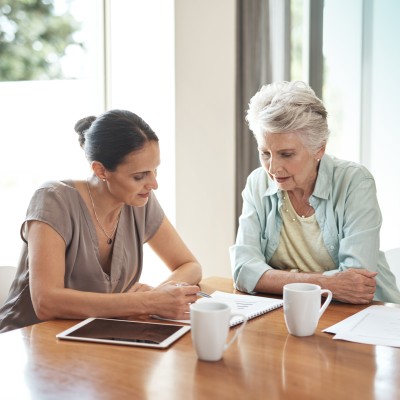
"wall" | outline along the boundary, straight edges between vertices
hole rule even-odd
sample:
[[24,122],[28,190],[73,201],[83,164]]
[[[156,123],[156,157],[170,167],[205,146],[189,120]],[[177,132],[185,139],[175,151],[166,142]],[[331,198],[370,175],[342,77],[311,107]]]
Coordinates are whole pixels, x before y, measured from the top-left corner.
[[204,276],[231,276],[228,248],[235,240],[234,197],[235,149],[234,145],[235,131],[235,0],[175,0],[175,47],[176,89],[176,228],[203,266]]

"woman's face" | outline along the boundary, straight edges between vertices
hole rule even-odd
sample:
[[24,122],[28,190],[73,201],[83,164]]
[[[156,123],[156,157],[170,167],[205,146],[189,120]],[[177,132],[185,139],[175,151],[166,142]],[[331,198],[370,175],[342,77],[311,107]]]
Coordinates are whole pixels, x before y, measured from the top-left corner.
[[111,194],[118,202],[122,202],[129,205],[140,207],[146,205],[151,191],[158,189],[157,176],[157,169],[160,163],[160,156],[159,145],[157,141],[151,141],[146,143],[142,149],[133,152],[127,155],[123,163],[119,165],[115,171],[106,171],[106,177],[109,190]]
[[268,133],[261,136],[257,139],[260,160],[263,167],[269,175],[271,179],[275,181],[280,189],[288,191],[299,189],[306,191],[311,191],[316,181],[317,173],[318,161],[324,153],[325,148],[321,148],[317,154],[311,154],[303,144],[297,133]]

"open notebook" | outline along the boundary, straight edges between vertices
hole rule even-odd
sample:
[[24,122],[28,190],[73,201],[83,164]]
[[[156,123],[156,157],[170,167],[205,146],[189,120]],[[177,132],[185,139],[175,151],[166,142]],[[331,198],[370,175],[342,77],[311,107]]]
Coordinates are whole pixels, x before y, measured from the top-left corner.
[[[249,320],[256,317],[283,306],[283,301],[284,300],[258,296],[235,294],[218,291],[211,294],[212,298],[202,298],[196,301],[201,302],[216,301],[226,303],[231,307],[232,313],[238,312],[246,315]],[[234,326],[243,322],[243,318],[239,317],[233,317],[229,326]],[[190,320],[174,320],[178,322],[190,324]]]

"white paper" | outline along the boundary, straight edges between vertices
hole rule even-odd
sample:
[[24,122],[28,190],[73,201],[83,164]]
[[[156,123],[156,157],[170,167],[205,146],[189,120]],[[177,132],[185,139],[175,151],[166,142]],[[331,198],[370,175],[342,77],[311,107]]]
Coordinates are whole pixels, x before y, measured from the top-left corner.
[[323,330],[323,332],[326,332],[335,334],[339,332],[341,330],[346,330],[350,329],[359,321],[363,318],[364,314],[366,314],[371,307],[378,307],[376,306],[370,306],[370,307],[363,310],[341,321],[334,325]]
[[400,347],[400,307],[392,307],[380,305],[371,306],[331,327],[324,330],[326,332],[336,333],[333,339],[337,339],[367,344]]

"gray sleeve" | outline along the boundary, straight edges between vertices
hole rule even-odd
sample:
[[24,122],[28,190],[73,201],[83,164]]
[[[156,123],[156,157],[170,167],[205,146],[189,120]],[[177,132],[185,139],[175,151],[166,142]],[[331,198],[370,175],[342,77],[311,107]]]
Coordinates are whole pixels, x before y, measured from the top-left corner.
[[26,218],[21,227],[21,237],[24,242],[27,243],[26,236],[26,222],[35,220],[43,222],[49,225],[62,237],[68,247],[73,231],[73,224],[71,216],[74,207],[62,197],[56,189],[52,187],[45,187],[37,190],[34,194],[27,209]]

